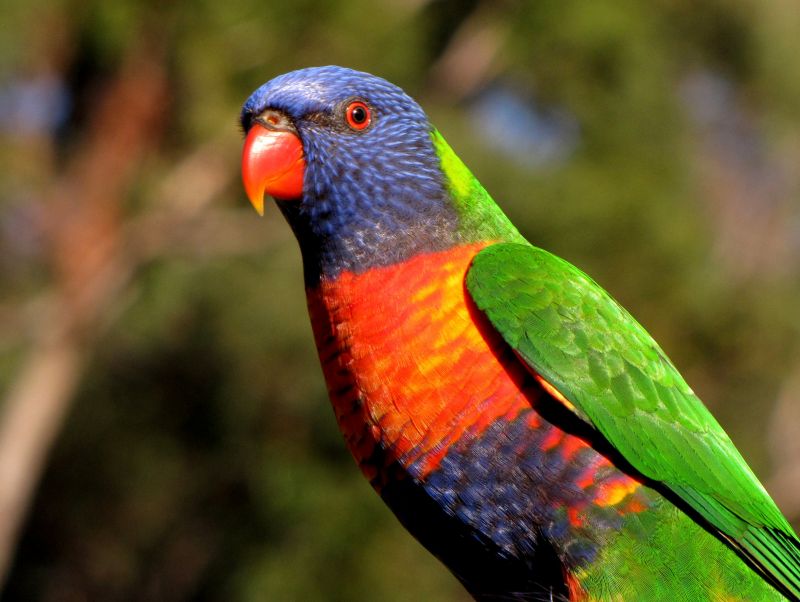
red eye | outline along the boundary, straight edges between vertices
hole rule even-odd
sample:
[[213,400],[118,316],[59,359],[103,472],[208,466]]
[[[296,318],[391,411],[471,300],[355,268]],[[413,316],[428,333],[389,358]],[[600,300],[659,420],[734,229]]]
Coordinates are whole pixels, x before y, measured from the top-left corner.
[[365,129],[371,124],[371,112],[369,108],[364,102],[358,101],[354,101],[348,105],[345,115],[348,124],[353,130],[360,131]]

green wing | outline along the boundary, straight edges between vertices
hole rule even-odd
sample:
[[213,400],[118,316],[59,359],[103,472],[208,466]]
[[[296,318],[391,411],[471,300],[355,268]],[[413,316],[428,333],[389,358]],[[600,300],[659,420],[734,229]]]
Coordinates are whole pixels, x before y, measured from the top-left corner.
[[659,346],[635,319],[584,273],[567,262],[543,250],[525,244],[505,243],[490,246],[477,254],[467,275],[467,289],[478,307],[528,366],[574,405],[574,412],[598,431],[643,475],[664,485],[696,511],[786,594],[800,600],[800,541],[724,431],[687,384]]

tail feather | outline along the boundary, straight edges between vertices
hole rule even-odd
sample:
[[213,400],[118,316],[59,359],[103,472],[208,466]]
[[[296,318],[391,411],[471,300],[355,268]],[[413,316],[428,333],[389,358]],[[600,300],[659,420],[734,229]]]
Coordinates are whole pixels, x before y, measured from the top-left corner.
[[800,601],[800,541],[795,537],[777,529],[751,527],[744,534],[740,541],[741,550],[757,564],[764,569],[765,575],[783,594],[795,601]]

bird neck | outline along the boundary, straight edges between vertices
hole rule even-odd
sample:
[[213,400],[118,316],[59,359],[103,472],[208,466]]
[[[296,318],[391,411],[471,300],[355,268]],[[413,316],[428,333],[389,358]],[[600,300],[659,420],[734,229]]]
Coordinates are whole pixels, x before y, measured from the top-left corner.
[[[301,202],[278,203],[299,242],[303,256],[306,286],[313,287],[323,280],[333,280],[345,272],[359,274],[372,269],[403,263],[419,255],[444,251],[460,245],[488,241],[519,241],[522,237],[481,185],[456,155],[438,131],[432,130],[428,136],[410,149],[405,155],[374,158],[374,163],[382,167],[356,179],[347,177],[331,178],[325,174],[337,171],[335,164],[329,171],[312,175],[309,197]],[[401,173],[397,165],[406,165]]]
[[458,230],[460,238],[463,242],[497,241],[514,242],[525,242],[523,237],[476,178],[456,154],[438,131],[434,129],[432,133],[432,142],[439,160],[444,184],[451,204],[458,216]]

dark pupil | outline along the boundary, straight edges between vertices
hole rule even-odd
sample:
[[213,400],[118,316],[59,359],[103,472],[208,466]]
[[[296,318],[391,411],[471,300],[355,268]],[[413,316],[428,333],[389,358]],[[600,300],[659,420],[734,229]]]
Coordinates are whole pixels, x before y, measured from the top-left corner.
[[353,122],[357,124],[361,124],[365,122],[367,117],[366,111],[362,106],[358,106],[353,108],[351,114],[351,118]]

